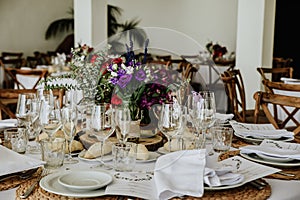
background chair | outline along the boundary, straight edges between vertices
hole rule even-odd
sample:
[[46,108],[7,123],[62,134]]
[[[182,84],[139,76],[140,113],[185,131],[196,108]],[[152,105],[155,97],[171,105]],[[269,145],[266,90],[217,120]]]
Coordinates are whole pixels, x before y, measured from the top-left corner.
[[293,78],[293,69],[292,67],[274,68],[258,67],[257,70],[261,76],[262,80],[264,80],[268,79],[272,81],[277,81],[279,82],[281,77]]
[[26,61],[23,57],[23,53],[21,52],[2,52],[2,54],[1,59],[6,68],[7,67],[10,67],[19,68],[26,65]]
[[222,80],[225,87],[225,90],[227,95],[229,99],[229,111],[234,114],[234,119],[240,122],[249,123],[269,123],[269,122],[264,113],[261,109],[258,114],[259,120],[255,120],[254,115],[255,109],[247,109],[246,104],[246,99],[243,79],[239,69],[232,69],[227,71],[226,71],[222,74],[221,75],[221,80]]
[[0,89],[0,121],[1,119],[12,118],[16,118],[15,113],[17,103],[19,94],[28,93],[35,93],[38,91],[35,89]]
[[[48,70],[46,69],[20,69],[10,68],[6,68],[4,69],[7,82],[9,82],[10,80],[9,86],[10,84],[11,88],[24,89],[35,89],[41,80],[47,77],[48,73]],[[30,84],[31,88],[28,88]],[[20,80],[23,79],[23,81]],[[25,79],[27,78],[28,80]]]
[[[254,98],[256,102],[255,111],[255,116],[259,112],[260,108],[261,107],[269,121],[271,122],[276,129],[281,129],[285,128],[288,130],[293,131],[295,135],[299,134],[300,132],[300,121],[299,117],[295,117],[295,115],[300,108],[300,97],[289,96],[285,95],[275,94],[264,92],[259,91],[254,94]],[[284,110],[286,114],[286,118],[284,119],[278,119],[277,115],[273,113],[273,111],[269,105],[269,104],[272,105],[280,107]],[[295,124],[295,126],[287,126],[287,123],[292,120]],[[293,110],[287,110],[285,106],[289,106]]]

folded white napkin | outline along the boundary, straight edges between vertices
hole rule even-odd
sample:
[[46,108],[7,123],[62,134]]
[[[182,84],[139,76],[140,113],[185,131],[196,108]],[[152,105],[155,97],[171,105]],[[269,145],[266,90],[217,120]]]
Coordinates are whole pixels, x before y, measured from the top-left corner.
[[245,153],[247,154],[251,153],[262,154],[269,156],[271,156],[281,158],[290,158],[300,160],[300,144],[291,144],[286,142],[274,141],[265,140],[259,145],[249,145],[242,147],[240,147],[241,153]]
[[205,148],[200,150],[192,150],[178,151],[161,156],[157,160],[155,166],[154,175],[154,179],[156,187],[158,194],[158,199],[162,200],[171,198],[177,196],[189,195],[190,196],[201,197],[204,191],[203,182],[204,169],[206,164],[205,155]]
[[234,114],[230,114],[216,113],[216,116],[215,114],[217,121],[218,119],[219,123],[224,123],[229,120],[231,120],[234,116]]
[[0,164],[1,162],[0,169],[0,176],[12,173],[19,172],[30,169],[39,167],[43,165],[44,163],[43,161],[29,157],[25,155],[17,153],[1,145],[0,146]]
[[17,123],[17,119],[6,119],[4,120],[0,120],[0,128],[1,128],[16,127],[18,122]]
[[242,174],[236,173],[233,172],[233,168],[231,167],[223,167],[219,169],[205,168],[204,179],[204,183],[208,185],[210,187],[223,186],[230,185],[234,185],[240,183],[244,180],[244,176]]
[[278,139],[283,137],[288,138],[294,139],[294,133],[283,129],[277,129],[275,130],[250,130],[238,132],[237,134],[246,137],[251,137],[259,139]]
[[283,77],[282,76],[281,81],[282,81],[286,84],[292,84],[296,85],[300,84],[300,79],[289,78]]

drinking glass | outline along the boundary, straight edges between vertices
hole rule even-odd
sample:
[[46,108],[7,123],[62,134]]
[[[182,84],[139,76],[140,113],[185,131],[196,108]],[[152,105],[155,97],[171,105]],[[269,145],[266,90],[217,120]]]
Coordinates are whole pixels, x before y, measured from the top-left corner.
[[77,120],[77,110],[72,107],[64,107],[62,110],[62,129],[64,134],[67,141],[68,149],[68,153],[67,157],[64,162],[64,163],[69,164],[73,164],[78,162],[78,160],[74,159],[72,156],[72,141],[73,141],[76,134]]
[[120,108],[116,108],[115,111],[115,120],[116,130],[117,136],[121,143],[125,144],[128,138],[128,134],[130,129],[131,120],[130,111],[128,107],[124,107]]
[[212,91],[202,91],[198,93],[195,93],[189,96],[188,104],[188,110],[190,117],[193,128],[194,127],[196,136],[198,139],[198,144],[202,146],[198,147],[201,148],[204,146],[206,138],[206,134],[209,127],[211,127],[214,123],[216,119],[216,109],[214,92]]
[[29,145],[28,146],[28,152],[33,153],[39,153],[41,152],[40,145],[37,141],[38,141],[38,137],[42,130],[39,118],[39,114],[40,104],[38,100],[36,99],[32,101],[31,100],[30,112],[29,119],[30,117],[30,122],[28,128],[28,135],[29,141],[34,141],[34,143]]
[[[38,116],[38,109],[39,111],[38,105],[38,101],[35,93],[26,93],[24,94],[19,94],[18,99],[18,101],[16,111],[16,116],[18,120],[18,126],[21,127],[25,127],[25,130],[29,141],[34,141],[41,130],[39,125],[39,121],[37,120]],[[27,148],[28,152],[32,153],[36,152],[36,153],[40,152],[39,149],[38,144],[32,145],[28,144]]]
[[106,103],[102,103],[104,104],[95,105],[93,106],[90,124],[90,128],[91,132],[97,139],[100,143],[100,150],[101,152],[100,157],[101,167],[109,167],[104,163],[103,158],[104,154],[103,149],[104,144],[107,138],[112,135],[115,130],[115,124],[113,116],[114,116],[113,109],[112,109],[110,104]]
[[48,136],[50,139],[62,126],[62,116],[59,102],[56,98],[54,101],[54,105],[52,106],[48,104],[48,101],[44,100],[41,101],[39,116],[40,121],[42,129]]
[[18,126],[23,126],[28,127],[28,126],[30,122],[30,117],[31,103],[36,97],[34,93],[28,93],[24,94],[20,94],[18,95],[18,99],[16,111],[16,117],[18,121]]
[[176,103],[167,103],[169,104],[164,104],[162,105],[158,123],[158,127],[161,132],[167,137],[169,146],[169,151],[170,153],[172,149],[171,144],[172,137],[176,136],[177,135],[181,132],[183,124],[182,121],[182,110],[180,105]]

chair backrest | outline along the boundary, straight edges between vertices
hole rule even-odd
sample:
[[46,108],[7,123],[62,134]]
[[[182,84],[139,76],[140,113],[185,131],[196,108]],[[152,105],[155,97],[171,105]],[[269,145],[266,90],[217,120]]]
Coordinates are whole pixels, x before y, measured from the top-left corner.
[[[35,89],[40,81],[44,78],[46,78],[48,74],[48,70],[46,69],[27,69],[29,70],[21,69],[9,68],[5,68],[4,71],[5,71],[5,75],[7,79],[11,79],[14,83],[16,85],[17,89]],[[34,84],[31,83],[32,86],[33,84],[32,88],[27,88],[18,78],[18,76],[26,76],[30,78],[34,78]],[[31,81],[33,80],[31,79],[30,79]]]
[[261,76],[262,80],[264,80],[268,79],[272,81],[280,81],[280,78],[283,77],[292,78],[293,76],[293,68],[291,67],[276,68],[258,67],[257,70]]
[[23,53],[21,52],[2,52],[2,56],[1,59],[4,64],[6,67],[10,67],[19,68],[26,65],[26,61],[23,57]]
[[[259,115],[258,114],[259,109],[262,108],[266,116],[276,129],[281,129],[285,128],[289,130],[294,132],[296,134],[300,133],[300,121],[299,117],[295,117],[295,115],[300,108],[300,97],[291,96],[276,94],[269,93],[267,92],[263,92],[259,91],[254,94],[254,98],[256,102],[255,111],[255,116]],[[269,104],[278,107],[282,108],[286,114],[286,117],[282,119],[278,119],[278,114],[273,113],[272,106],[269,106]],[[288,127],[287,124],[290,120],[296,124],[292,127]],[[291,109],[287,109],[286,107],[287,106]]]
[[15,110],[18,99],[18,95],[24,93],[36,93],[37,90],[35,89],[0,89],[0,120],[4,118],[16,118],[15,114]]
[[235,119],[238,121],[242,122],[246,122],[246,103],[245,90],[242,76],[239,69],[235,69],[229,68],[232,70],[228,70],[221,74],[221,80],[222,80],[225,87],[225,90],[229,98],[230,102],[230,106],[231,112],[235,115]]
[[264,86],[265,87],[267,92],[274,93],[276,93],[276,90],[287,91],[289,91],[300,92],[300,85],[298,84],[289,84],[281,82],[277,82],[271,81],[267,79],[266,80],[262,80],[262,82]]

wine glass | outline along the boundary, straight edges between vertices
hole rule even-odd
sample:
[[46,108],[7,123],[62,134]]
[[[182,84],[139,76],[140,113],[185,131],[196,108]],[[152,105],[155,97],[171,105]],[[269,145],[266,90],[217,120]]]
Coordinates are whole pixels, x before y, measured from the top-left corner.
[[[18,126],[21,127],[25,127],[25,131],[30,142],[31,141],[35,140],[41,128],[37,127],[36,129],[32,128],[39,122],[37,121],[36,121],[38,114],[38,101],[35,94],[33,93],[26,93],[24,94],[19,94],[18,99],[18,101],[16,111],[16,116],[18,120]],[[38,151],[39,147],[38,149],[35,144],[34,146],[28,144],[27,150],[30,152]]]
[[78,160],[74,159],[72,156],[72,141],[73,141],[76,134],[77,120],[77,110],[70,106],[68,107],[64,107],[62,110],[62,129],[66,139],[68,143],[68,153],[67,157],[64,161],[64,163],[69,164],[73,164],[78,162]]
[[103,148],[105,142],[108,137],[112,135],[115,130],[114,114],[111,105],[107,103],[102,103],[104,104],[94,105],[92,109],[92,113],[90,123],[90,128],[91,132],[97,139],[100,143],[100,150],[101,152],[100,157],[101,167],[104,167],[111,168],[106,165],[105,164],[103,160],[104,153]]
[[42,129],[48,136],[50,139],[62,126],[62,118],[60,106],[59,102],[56,98],[54,101],[54,105],[52,106],[48,104],[48,101],[44,100],[41,101],[39,116],[40,121]]
[[195,132],[197,139],[198,137],[198,148],[203,148],[205,145],[206,139],[206,135],[208,128],[212,126],[214,123],[216,119],[216,112],[215,99],[214,92],[210,91],[201,91],[201,92],[190,95],[189,98],[188,104],[190,117],[191,119],[192,125],[194,128],[194,134]]
[[117,136],[119,140],[122,144],[125,144],[128,138],[128,136],[130,128],[131,120],[130,111],[128,107],[121,107],[115,109],[115,120],[116,130]]
[[30,122],[28,128],[28,134],[29,140],[35,140],[33,145],[29,145],[28,151],[31,153],[40,153],[41,151],[39,143],[36,141],[38,141],[38,137],[41,132],[41,126],[39,118],[39,114],[40,104],[37,98],[31,101],[31,102],[29,118],[30,118]]
[[162,104],[162,106],[159,118],[158,125],[159,130],[167,137],[169,146],[169,152],[171,152],[172,148],[171,146],[172,138],[173,137],[177,135],[181,132],[183,124],[182,121],[182,111],[181,106],[177,103],[165,103],[167,104]]
[[16,117],[18,121],[18,126],[23,126],[27,128],[30,122],[30,118],[31,102],[32,101],[36,98],[34,93],[28,93],[24,94],[20,94],[18,95],[18,99],[16,111]]

